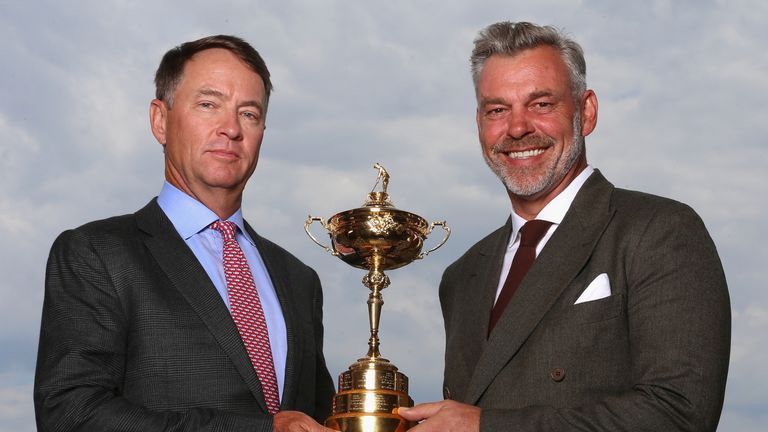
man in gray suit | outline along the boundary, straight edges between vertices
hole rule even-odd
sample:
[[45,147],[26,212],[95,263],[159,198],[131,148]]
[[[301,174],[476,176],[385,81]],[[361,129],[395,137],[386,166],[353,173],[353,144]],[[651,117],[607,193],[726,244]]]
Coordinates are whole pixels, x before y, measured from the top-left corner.
[[[596,126],[598,107],[596,94],[585,86],[586,66],[580,46],[553,28],[524,23],[501,22],[485,28],[475,41],[471,62],[477,100],[477,122],[483,154],[489,166],[504,182],[513,208],[506,224],[473,246],[445,271],[439,291],[446,332],[444,401],[399,410],[407,419],[424,421],[411,431],[715,431],[721,412],[729,358],[730,330],[729,296],[720,260],[701,219],[686,205],[660,197],[616,188],[586,161],[584,139]],[[543,227],[535,240],[528,227]],[[530,267],[518,265],[530,253]]]
[[177,46],[164,56],[156,75],[157,96],[150,104],[150,121],[153,134],[164,149],[166,181],[159,196],[136,213],[93,222],[59,235],[52,248],[48,264],[34,396],[37,423],[39,431],[327,431],[316,422],[328,416],[334,388],[323,357],[322,292],[316,273],[282,248],[258,235],[244,220],[240,209],[243,190],[256,166],[264,129],[271,84],[269,72],[259,53],[243,40],[232,36],[212,36]]

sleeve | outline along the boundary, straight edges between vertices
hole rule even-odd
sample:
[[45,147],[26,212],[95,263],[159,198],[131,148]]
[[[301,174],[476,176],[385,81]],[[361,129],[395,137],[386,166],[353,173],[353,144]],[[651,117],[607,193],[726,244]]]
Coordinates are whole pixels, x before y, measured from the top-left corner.
[[244,416],[207,408],[192,408],[182,411],[154,411],[135,404],[121,396],[120,390],[125,370],[128,324],[123,306],[112,282],[97,252],[85,234],[79,231],[66,231],[54,242],[47,264],[43,310],[34,389],[34,401],[37,426],[39,431],[142,431],[272,431],[272,417],[265,415]]
[[514,410],[485,409],[481,417],[481,431],[515,430],[520,431],[687,431],[696,432],[716,430],[722,406],[729,359],[731,322],[729,297],[725,277],[715,247],[700,218],[688,207],[678,208],[674,211],[663,211],[654,215],[648,222],[626,263],[628,283],[627,324],[632,362],[628,369],[632,389],[605,398],[595,403],[560,409],[544,406],[528,407]]

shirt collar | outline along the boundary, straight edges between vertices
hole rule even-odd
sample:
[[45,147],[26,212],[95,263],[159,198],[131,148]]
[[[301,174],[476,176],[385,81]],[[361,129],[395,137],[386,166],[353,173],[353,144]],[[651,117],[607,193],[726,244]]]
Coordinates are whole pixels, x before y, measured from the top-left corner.
[[[544,206],[535,219],[548,221],[555,225],[560,225],[577,194],[590,175],[594,172],[594,168],[589,164],[585,169],[561,192],[548,203]],[[511,239],[515,239],[521,227],[525,224],[526,220],[517,214],[512,207],[511,217],[512,219],[512,228]]]
[[[157,201],[161,208],[168,217],[181,237],[185,240],[203,231],[212,223],[220,219],[217,215],[203,204],[180,190],[165,180]],[[251,244],[255,244],[245,229],[244,220],[242,214],[242,209],[238,209],[234,214],[227,219],[237,225],[240,231]]]

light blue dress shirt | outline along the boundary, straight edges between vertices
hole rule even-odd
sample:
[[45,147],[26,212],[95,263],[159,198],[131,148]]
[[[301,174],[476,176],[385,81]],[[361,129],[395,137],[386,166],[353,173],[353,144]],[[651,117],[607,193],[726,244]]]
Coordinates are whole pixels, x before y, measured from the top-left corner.
[[[200,202],[181,191],[169,183],[165,182],[157,201],[174,226],[176,230],[190,248],[210,278],[228,309],[230,305],[223,265],[223,239],[221,233],[208,226],[219,219],[215,213]],[[246,232],[241,208],[227,219],[237,225],[236,239],[244,253],[254,279],[267,323],[279,394],[281,400],[284,385],[285,367],[287,352],[287,339],[284,319],[278,298],[264,263],[253,241]]]

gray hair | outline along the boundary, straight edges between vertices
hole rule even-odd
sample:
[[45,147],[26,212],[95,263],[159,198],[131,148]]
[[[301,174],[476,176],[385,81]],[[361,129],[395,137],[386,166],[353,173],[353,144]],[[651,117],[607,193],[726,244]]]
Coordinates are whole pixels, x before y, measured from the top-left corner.
[[551,46],[560,52],[562,58],[570,72],[571,91],[575,98],[580,98],[586,89],[586,64],[581,46],[576,42],[566,36],[559,30],[551,26],[541,26],[527,22],[520,22],[516,23],[506,21],[492,24],[480,31],[474,42],[474,48],[470,59],[473,82],[476,90],[481,72],[486,61],[495,54],[513,56],[525,50],[543,46]]

